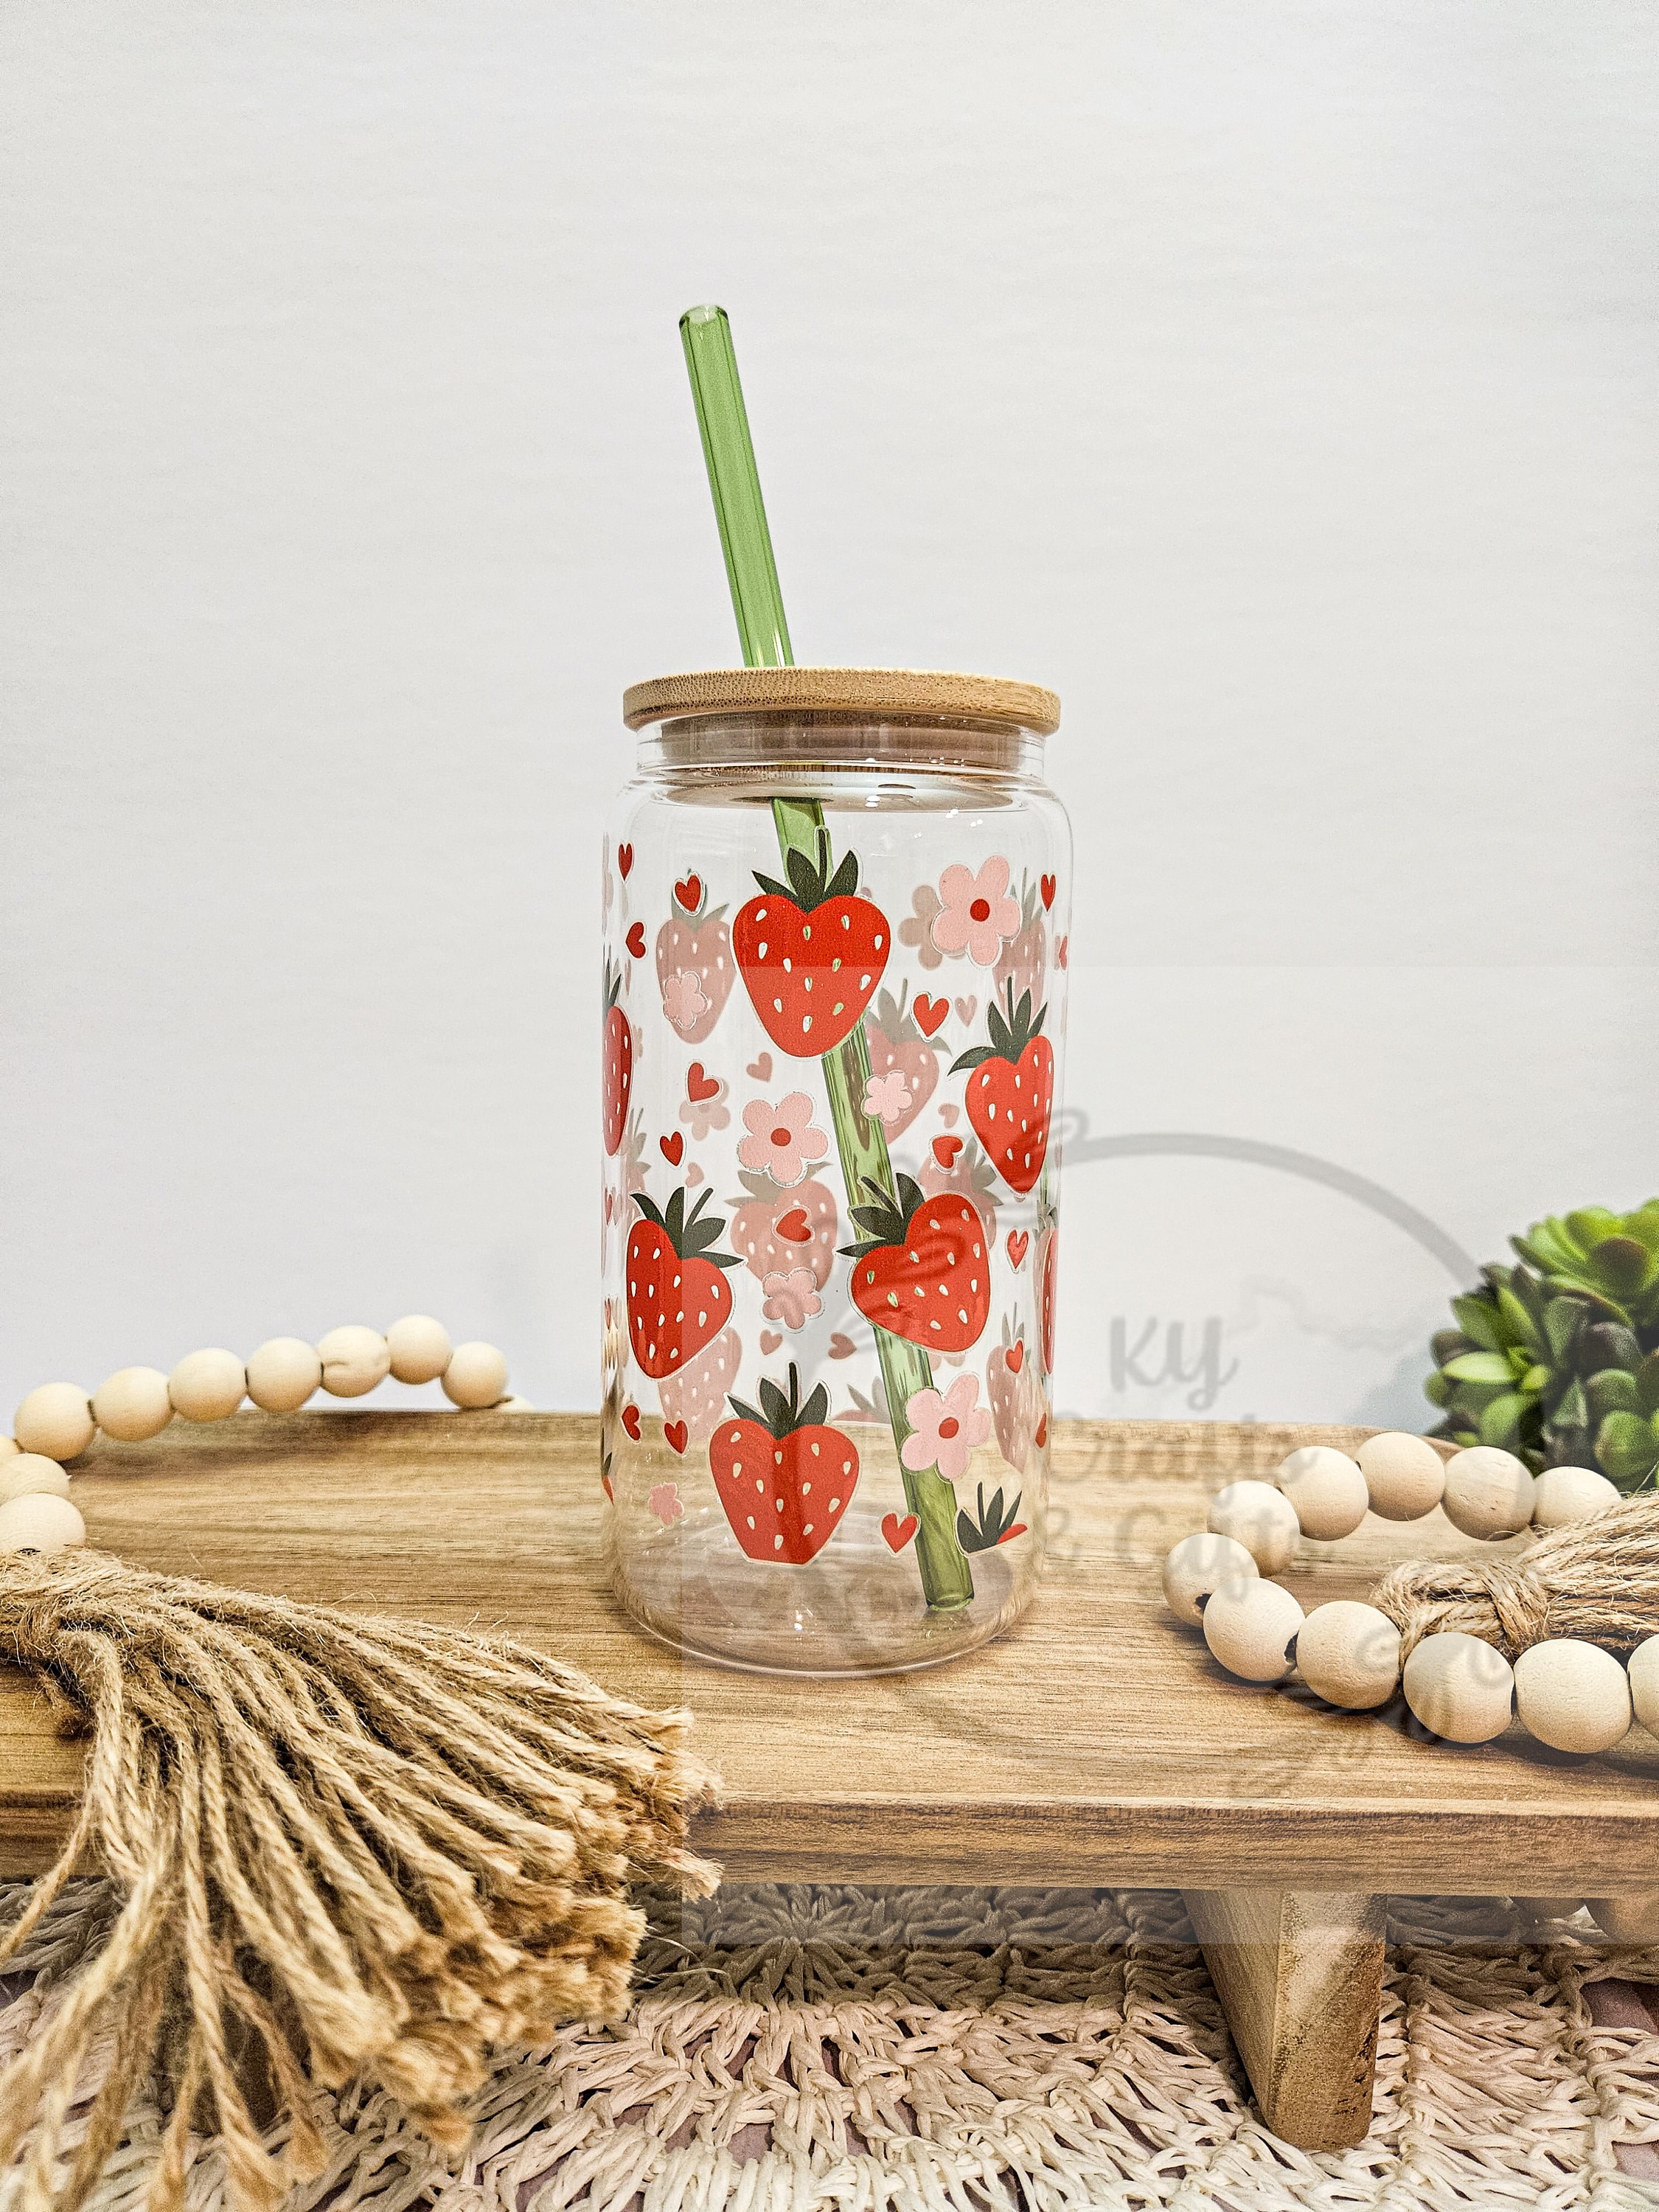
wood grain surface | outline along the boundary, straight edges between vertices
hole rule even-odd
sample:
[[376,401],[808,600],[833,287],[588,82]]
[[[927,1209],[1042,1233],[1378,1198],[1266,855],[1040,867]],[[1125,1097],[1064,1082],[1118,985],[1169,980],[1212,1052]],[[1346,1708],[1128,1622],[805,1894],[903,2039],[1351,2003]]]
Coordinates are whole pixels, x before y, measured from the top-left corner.
[[[1200,1889],[1288,1887],[1398,1893],[1619,1894],[1650,1887],[1659,1856],[1659,1744],[1638,1729],[1608,1758],[1573,1764],[1511,1732],[1474,1751],[1412,1740],[1404,1709],[1340,1716],[1302,1692],[1254,1689],[1225,1675],[1161,1605],[1158,1565],[1171,1541],[1202,1524],[1206,1495],[1231,1474],[1267,1473],[1292,1443],[1355,1440],[1363,1431],[1261,1425],[1062,1424],[1055,1437],[1049,1564],[1034,1610],[1001,1641],[952,1665],[915,1674],[831,1682],[737,1673],[687,1659],[635,1632],[609,1595],[602,1550],[596,1421],[583,1416],[339,1413],[238,1418],[132,1448],[100,1445],[74,1486],[93,1541],[145,1565],[337,1604],[496,1629],[550,1649],[635,1700],[694,1710],[702,1753],[724,1774],[724,1803],[701,1821],[699,1841],[734,1878],[1122,1884]],[[33,1871],[63,1833],[78,1786],[81,1751],[51,1735],[43,1699],[24,1677],[0,1668],[0,1873]],[[1340,1547],[1310,1546],[1289,1581],[1304,1601],[1363,1592],[1393,1559],[1476,1549],[1437,1513],[1407,1528],[1371,1522]]]

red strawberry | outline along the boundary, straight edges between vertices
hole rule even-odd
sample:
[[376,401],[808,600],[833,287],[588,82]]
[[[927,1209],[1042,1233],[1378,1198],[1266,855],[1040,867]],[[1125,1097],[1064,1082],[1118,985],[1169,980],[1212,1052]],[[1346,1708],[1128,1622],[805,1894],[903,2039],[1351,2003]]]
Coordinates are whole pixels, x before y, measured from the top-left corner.
[[809,1563],[830,1539],[846,1510],[859,1478],[859,1455],[849,1438],[825,1423],[829,1407],[828,1391],[821,1382],[801,1405],[798,1367],[790,1364],[788,1396],[770,1379],[759,1383],[760,1412],[732,1398],[736,1419],[721,1421],[708,1445],[711,1472],[727,1519],[744,1553],[752,1559],[795,1565]]
[[622,1144],[630,1096],[634,1059],[632,1035],[627,1015],[617,1002],[621,985],[620,971],[613,969],[607,957],[605,966],[604,1030],[602,1047],[602,1132],[605,1155],[614,1157]]
[[948,1168],[942,1168],[932,1155],[923,1161],[920,1175],[921,1188],[931,1197],[955,1194],[966,1198],[975,1207],[983,1223],[988,1249],[995,1245],[997,1236],[997,1209],[1001,1201],[997,1192],[995,1173],[978,1143],[972,1140]]
[[927,1199],[912,1177],[900,1175],[896,1201],[872,1177],[864,1179],[873,1203],[851,1209],[852,1218],[866,1233],[866,1241],[846,1249],[854,1261],[849,1280],[854,1303],[871,1322],[930,1350],[963,1352],[976,1342],[989,1319],[990,1273],[984,1228],[977,1211],[966,1198],[952,1195]]
[[991,1160],[1017,1194],[1028,1194],[1039,1179],[1046,1155],[1054,1088],[1054,1054],[1048,1041],[1040,1034],[1046,1006],[1032,1019],[1030,992],[1027,991],[1015,1008],[1012,980],[1007,988],[1007,1016],[994,1003],[987,1012],[990,1044],[967,1051],[954,1063],[951,1073],[972,1070],[965,1097],[967,1113]]
[[1019,1474],[1024,1474],[1037,1425],[1042,1414],[1042,1395],[1033,1365],[1025,1364],[1024,1335],[1011,1337],[1008,1322],[1004,1318],[1001,1344],[992,1350],[986,1364],[986,1393],[993,1412],[999,1449],[1006,1461]]
[[635,1358],[644,1373],[655,1380],[674,1373],[720,1334],[731,1314],[732,1295],[722,1270],[739,1265],[737,1255],[710,1251],[726,1224],[722,1218],[699,1218],[712,1193],[706,1189],[687,1218],[684,1187],[678,1187],[661,1212],[642,1191],[634,1195],[641,1217],[629,1232],[626,1258],[627,1303],[629,1338]]
[[[657,933],[654,957],[659,986],[663,991],[665,1013],[679,1036],[686,1042],[699,1042],[710,1035],[722,1013],[734,979],[730,934],[720,908],[708,914],[673,911]],[[706,887],[695,876],[675,891],[696,883],[699,902],[706,896]],[[684,979],[695,977],[695,991]],[[681,979],[671,991],[671,978]]]
[[872,1075],[880,1077],[896,1070],[902,1073],[910,1090],[911,1102],[901,1116],[884,1124],[889,1145],[916,1120],[937,1085],[939,1063],[935,1050],[924,1038],[914,1013],[906,1012],[907,984],[896,1002],[886,990],[878,994],[872,1012],[864,1018]]
[[891,943],[887,918],[872,901],[856,895],[859,860],[849,851],[831,876],[828,831],[818,830],[817,866],[796,848],[786,857],[789,885],[756,872],[762,893],[740,908],[732,923],[735,959],[759,1019],[775,1045],[792,1057],[817,1057],[838,1046],[860,1022],[884,969]]
[[[757,1279],[804,1266],[810,1267],[817,1287],[822,1291],[831,1273],[839,1222],[836,1194],[825,1181],[810,1172],[805,1182],[781,1193],[764,1175],[744,1170],[739,1178],[750,1195],[748,1202],[738,1204],[731,1223],[730,1242]],[[805,1240],[781,1233],[786,1222],[793,1231],[799,1225],[789,1217],[804,1213],[809,1237]]]

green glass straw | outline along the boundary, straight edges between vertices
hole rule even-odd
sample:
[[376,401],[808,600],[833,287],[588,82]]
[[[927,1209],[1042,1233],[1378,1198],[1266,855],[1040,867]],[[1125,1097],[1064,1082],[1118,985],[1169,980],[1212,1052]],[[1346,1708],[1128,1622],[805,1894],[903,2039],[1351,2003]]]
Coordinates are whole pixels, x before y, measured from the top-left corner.
[[[682,315],[680,327],[745,666],[794,665],[728,319],[721,307],[702,305]],[[866,1116],[862,1104],[872,1073],[862,1021],[821,1061],[849,1206],[867,1203],[869,1182],[896,1198],[896,1184],[883,1127]],[[918,1520],[915,1553],[928,1606],[943,1612],[970,1603],[975,1590],[969,1563],[956,1535],[956,1492],[935,1469],[909,1470],[900,1462],[907,1504]],[[904,1408],[915,1392],[933,1386],[931,1359],[923,1349],[876,1326],[874,1333],[896,1449],[913,1432]],[[817,864],[823,810],[817,800],[778,799],[772,806],[782,855],[798,849]]]

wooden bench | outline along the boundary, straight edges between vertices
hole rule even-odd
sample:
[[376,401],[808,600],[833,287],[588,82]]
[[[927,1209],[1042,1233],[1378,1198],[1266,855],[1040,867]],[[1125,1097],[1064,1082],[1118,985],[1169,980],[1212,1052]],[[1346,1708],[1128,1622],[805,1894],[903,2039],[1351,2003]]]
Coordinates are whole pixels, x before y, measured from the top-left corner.
[[[734,1880],[993,1883],[1182,1888],[1267,2124],[1304,2148],[1336,2148],[1360,2140],[1368,2123],[1388,1893],[1620,1895],[1652,1888],[1659,1857],[1659,1744],[1638,1730],[1610,1758],[1573,1765],[1511,1733],[1474,1752],[1413,1740],[1404,1711],[1338,1716],[1301,1692],[1255,1689],[1227,1677],[1161,1605],[1158,1565],[1173,1540],[1202,1525],[1206,1495],[1234,1473],[1267,1474],[1294,1443],[1356,1441],[1362,1431],[1261,1425],[1067,1424],[1055,1436],[1049,1565],[1033,1613],[999,1644],[953,1665],[908,1675],[832,1682],[734,1673],[687,1660],[633,1630],[608,1595],[600,1554],[596,1423],[581,1416],[338,1413],[239,1419],[133,1449],[103,1445],[76,1484],[92,1540],[145,1565],[352,1607],[496,1628],[550,1649],[641,1704],[692,1707],[702,1753],[725,1777],[725,1803],[701,1820],[698,1840]],[[42,1699],[25,1678],[0,1668],[0,1875],[33,1874],[52,1856],[76,1801],[82,1753],[51,1734]],[[1305,1602],[1364,1592],[1393,1559],[1470,1549],[1438,1512],[1409,1528],[1370,1522],[1340,1547],[1316,1547],[1288,1580]]]

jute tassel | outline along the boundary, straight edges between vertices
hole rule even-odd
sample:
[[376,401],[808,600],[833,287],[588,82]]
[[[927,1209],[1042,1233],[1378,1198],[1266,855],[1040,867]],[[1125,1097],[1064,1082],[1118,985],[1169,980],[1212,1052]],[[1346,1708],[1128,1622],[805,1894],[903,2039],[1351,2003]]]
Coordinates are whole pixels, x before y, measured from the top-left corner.
[[[421,1625],[363,1618],[137,1571],[105,1554],[71,1552],[0,1561],[0,1653],[40,1678],[66,1733],[91,1736],[84,1800],[64,1850],[0,1941],[0,1966],[38,1922],[86,1852],[115,1879],[122,1901],[107,1942],[0,2079],[0,2174],[16,2166],[21,2212],[75,2212],[95,2184],[136,2093],[150,2082],[171,2113],[148,2201],[159,2212],[182,2203],[191,2129],[217,2129],[233,2197],[244,2208],[268,2208],[323,2162],[307,2094],[366,2075],[390,2090],[441,2145],[459,2149],[469,2133],[460,2104],[483,2084],[493,2048],[546,2042],[560,2021],[617,2014],[645,1923],[624,1893],[635,1875],[707,1893],[715,1873],[685,1848],[688,1817],[713,1780],[683,1749],[687,1716],[638,1711],[533,1650]],[[280,2159],[266,2154],[243,2082],[262,2056],[289,2137]],[[94,2043],[111,2052],[78,2148],[70,2154],[70,2108],[90,2094]]]
[[1401,1628],[1405,1655],[1429,1633],[1459,1630],[1495,1644],[1511,1660],[1534,1644],[1559,1637],[1594,1642],[1623,1656],[1659,1630],[1659,1498],[1650,1493],[1626,1500],[1599,1517],[1570,1524],[1539,1539],[1516,1557],[1403,1565],[1392,1571],[1375,1589],[1370,1601]]

